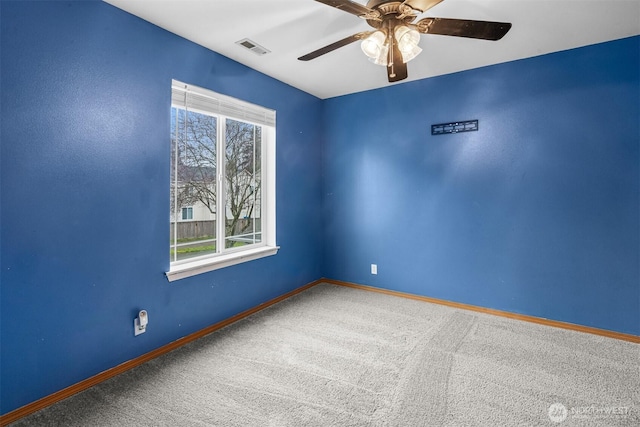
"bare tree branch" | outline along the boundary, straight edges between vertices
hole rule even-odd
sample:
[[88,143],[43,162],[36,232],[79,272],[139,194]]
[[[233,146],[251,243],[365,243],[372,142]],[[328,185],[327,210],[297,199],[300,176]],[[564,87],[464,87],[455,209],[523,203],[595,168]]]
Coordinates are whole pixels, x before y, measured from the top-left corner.
[[[207,115],[175,109],[175,113],[172,134],[172,187],[171,191],[172,211],[200,202],[214,215],[217,208],[216,179],[217,156],[216,149],[218,125],[216,118]],[[225,168],[225,235],[228,237],[245,233],[253,227],[254,213],[260,209],[261,197],[261,127],[228,118],[225,123],[225,150],[224,154]]]

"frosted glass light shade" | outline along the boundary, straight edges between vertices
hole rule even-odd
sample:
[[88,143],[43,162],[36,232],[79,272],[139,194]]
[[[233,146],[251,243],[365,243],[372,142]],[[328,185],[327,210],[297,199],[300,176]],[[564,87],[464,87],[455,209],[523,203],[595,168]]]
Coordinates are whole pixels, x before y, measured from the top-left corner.
[[402,54],[404,63],[408,62],[417,56],[422,50],[418,45],[420,38],[420,33],[416,30],[403,25],[398,25],[395,29],[394,33],[399,49]]
[[388,46],[386,43],[386,34],[382,31],[378,30],[362,41],[361,46],[362,51],[368,56],[371,61],[379,65],[385,65],[386,67],[387,61]]

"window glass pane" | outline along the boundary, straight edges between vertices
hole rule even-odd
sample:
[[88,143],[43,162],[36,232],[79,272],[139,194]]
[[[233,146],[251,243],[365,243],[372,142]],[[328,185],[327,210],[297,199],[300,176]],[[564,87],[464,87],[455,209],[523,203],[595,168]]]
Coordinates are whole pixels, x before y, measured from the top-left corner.
[[172,123],[171,208],[171,239],[170,252],[172,261],[216,253],[216,157],[217,121],[215,117],[174,107],[172,111]]
[[235,120],[226,119],[225,128],[225,248],[233,248],[261,242],[261,196],[262,192],[261,167],[261,153],[262,127]]

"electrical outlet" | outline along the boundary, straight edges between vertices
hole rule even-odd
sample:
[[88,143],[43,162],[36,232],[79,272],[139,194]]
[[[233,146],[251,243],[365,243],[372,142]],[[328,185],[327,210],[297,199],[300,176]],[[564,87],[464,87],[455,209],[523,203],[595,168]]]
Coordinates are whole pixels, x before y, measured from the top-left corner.
[[141,325],[138,317],[137,316],[134,320],[134,336],[137,336],[141,334],[146,332],[146,327],[142,327]]
[[373,275],[377,275],[377,264],[371,264],[371,274]]
[[146,310],[140,310],[137,317],[134,320],[134,335],[137,336],[145,332],[146,332],[146,328],[148,323],[148,314]]

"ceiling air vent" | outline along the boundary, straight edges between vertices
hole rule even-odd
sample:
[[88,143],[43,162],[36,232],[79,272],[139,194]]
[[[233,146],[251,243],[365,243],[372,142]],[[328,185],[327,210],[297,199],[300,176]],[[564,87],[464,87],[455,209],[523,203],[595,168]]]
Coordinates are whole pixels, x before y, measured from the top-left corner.
[[254,53],[258,55],[264,55],[271,52],[269,50],[259,45],[251,40],[247,38],[235,42],[237,44],[246,48]]

